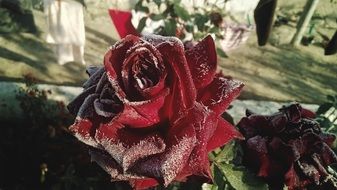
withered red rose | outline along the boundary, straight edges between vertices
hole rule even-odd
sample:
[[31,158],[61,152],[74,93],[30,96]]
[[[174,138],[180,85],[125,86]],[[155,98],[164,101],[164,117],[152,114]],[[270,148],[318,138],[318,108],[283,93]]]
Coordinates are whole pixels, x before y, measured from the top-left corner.
[[104,60],[104,68],[91,67],[88,71],[90,78],[84,85],[84,92],[68,105],[69,111],[77,115],[76,121],[70,128],[76,137],[91,147],[90,152],[93,161],[97,162],[104,170],[110,174],[113,180],[128,180],[135,189],[143,189],[161,183],[167,185],[174,180],[181,181],[192,175],[210,177],[209,163],[207,153],[236,137],[241,137],[234,127],[221,118],[222,113],[239,93],[243,86],[241,82],[216,74],[217,59],[213,39],[209,36],[187,50],[179,39],[173,37],[153,36],[145,36],[141,38],[130,35],[113,45],[106,54]]
[[318,123],[314,120],[315,114],[296,103],[282,108],[281,107],[280,112],[270,115],[260,115],[247,112],[247,117],[242,118],[238,125],[240,130],[246,139],[243,143],[244,155],[244,160],[245,164],[256,172],[258,176],[263,177],[268,181],[271,189],[283,189],[283,184],[287,185],[289,190],[295,190],[311,188],[312,189],[337,189],[337,179],[328,172],[327,167],[332,164],[337,162],[337,157],[331,148],[333,143],[336,138],[333,134],[324,133],[321,129]]

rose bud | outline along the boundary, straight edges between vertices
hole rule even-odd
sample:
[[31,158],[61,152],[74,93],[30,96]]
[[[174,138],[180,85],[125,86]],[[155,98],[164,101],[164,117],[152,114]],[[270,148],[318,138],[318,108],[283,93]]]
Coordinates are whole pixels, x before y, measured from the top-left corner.
[[128,181],[136,189],[145,189],[161,183],[166,186],[173,181],[184,181],[188,176],[195,175],[210,178],[210,170],[208,156],[209,152],[235,138],[242,138],[241,134],[231,125],[220,117],[222,113],[239,94],[243,86],[241,82],[216,74],[217,58],[213,39],[209,36],[187,50],[185,50],[182,42],[176,37],[150,36],[140,37],[129,35],[111,47],[104,57],[104,67],[89,67],[88,72],[90,78],[84,85],[84,91],[68,105],[69,112],[77,115],[75,123],[69,128],[79,140],[90,146],[91,158],[107,172],[111,175],[113,181],[122,180]]
[[[259,115],[255,114],[250,111],[246,113],[247,117],[242,118],[237,126],[246,139],[243,142],[244,158],[244,162],[248,167],[256,172],[258,176],[265,178],[269,184],[271,189],[283,189],[283,185],[286,184],[289,190],[296,190],[309,188],[320,189],[327,184],[331,176],[327,170],[328,166],[337,162],[337,157],[331,148],[336,137],[331,134],[323,133],[318,123],[314,120],[315,114],[307,109],[302,108],[299,104],[297,103],[281,108],[278,113],[270,115]],[[333,189],[337,189],[336,185]]]

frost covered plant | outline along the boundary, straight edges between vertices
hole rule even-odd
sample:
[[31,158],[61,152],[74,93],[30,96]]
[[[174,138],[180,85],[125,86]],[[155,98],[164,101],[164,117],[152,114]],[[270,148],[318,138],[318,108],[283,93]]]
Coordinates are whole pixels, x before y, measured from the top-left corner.
[[331,147],[336,138],[335,135],[323,133],[318,123],[314,120],[315,114],[296,103],[282,108],[281,107],[280,112],[270,115],[256,115],[247,110],[247,117],[245,117],[237,124],[240,130],[246,139],[243,144],[244,154],[244,161],[247,166],[255,171],[257,175],[266,179],[272,189],[282,189],[285,182],[289,190],[306,189],[337,189],[337,179],[331,172],[330,164],[337,163],[337,155],[332,151]]
[[217,58],[213,39],[209,35],[194,46],[185,49],[181,41],[175,37],[151,36],[140,37],[129,35],[111,47],[104,57],[104,67],[91,67],[88,71],[90,78],[84,85],[84,90],[68,107],[70,112],[77,115],[75,123],[69,128],[78,139],[90,146],[90,152],[92,160],[99,164],[115,180],[121,180],[128,181],[136,189],[145,189],[160,184],[168,185],[173,181],[184,181],[188,176],[197,175],[210,178],[210,169],[208,157],[209,152],[235,138],[240,138],[241,134],[232,126],[221,117],[222,112],[227,108],[232,100],[238,96],[243,86],[241,82],[216,74]]

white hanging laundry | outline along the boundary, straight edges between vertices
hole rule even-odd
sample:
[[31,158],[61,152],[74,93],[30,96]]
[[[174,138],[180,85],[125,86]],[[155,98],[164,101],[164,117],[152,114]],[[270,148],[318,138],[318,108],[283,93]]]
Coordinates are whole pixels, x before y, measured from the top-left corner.
[[83,14],[83,5],[78,2],[70,0],[44,0],[44,11],[46,15],[48,28],[47,34],[46,41],[54,46],[54,50],[58,60],[58,63],[62,65],[68,62],[72,62],[73,61],[85,64],[84,57],[85,34],[85,30]]

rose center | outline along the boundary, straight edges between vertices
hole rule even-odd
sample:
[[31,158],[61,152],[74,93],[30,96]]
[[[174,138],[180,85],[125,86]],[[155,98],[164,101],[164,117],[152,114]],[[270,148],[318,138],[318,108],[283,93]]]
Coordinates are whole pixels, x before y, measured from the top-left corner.
[[130,75],[131,75],[136,88],[143,89],[151,87],[158,83],[159,79],[161,75],[162,71],[158,66],[159,66],[157,60],[151,60],[154,62],[151,62],[150,58],[145,55],[140,55],[139,57],[132,66],[130,73]]

